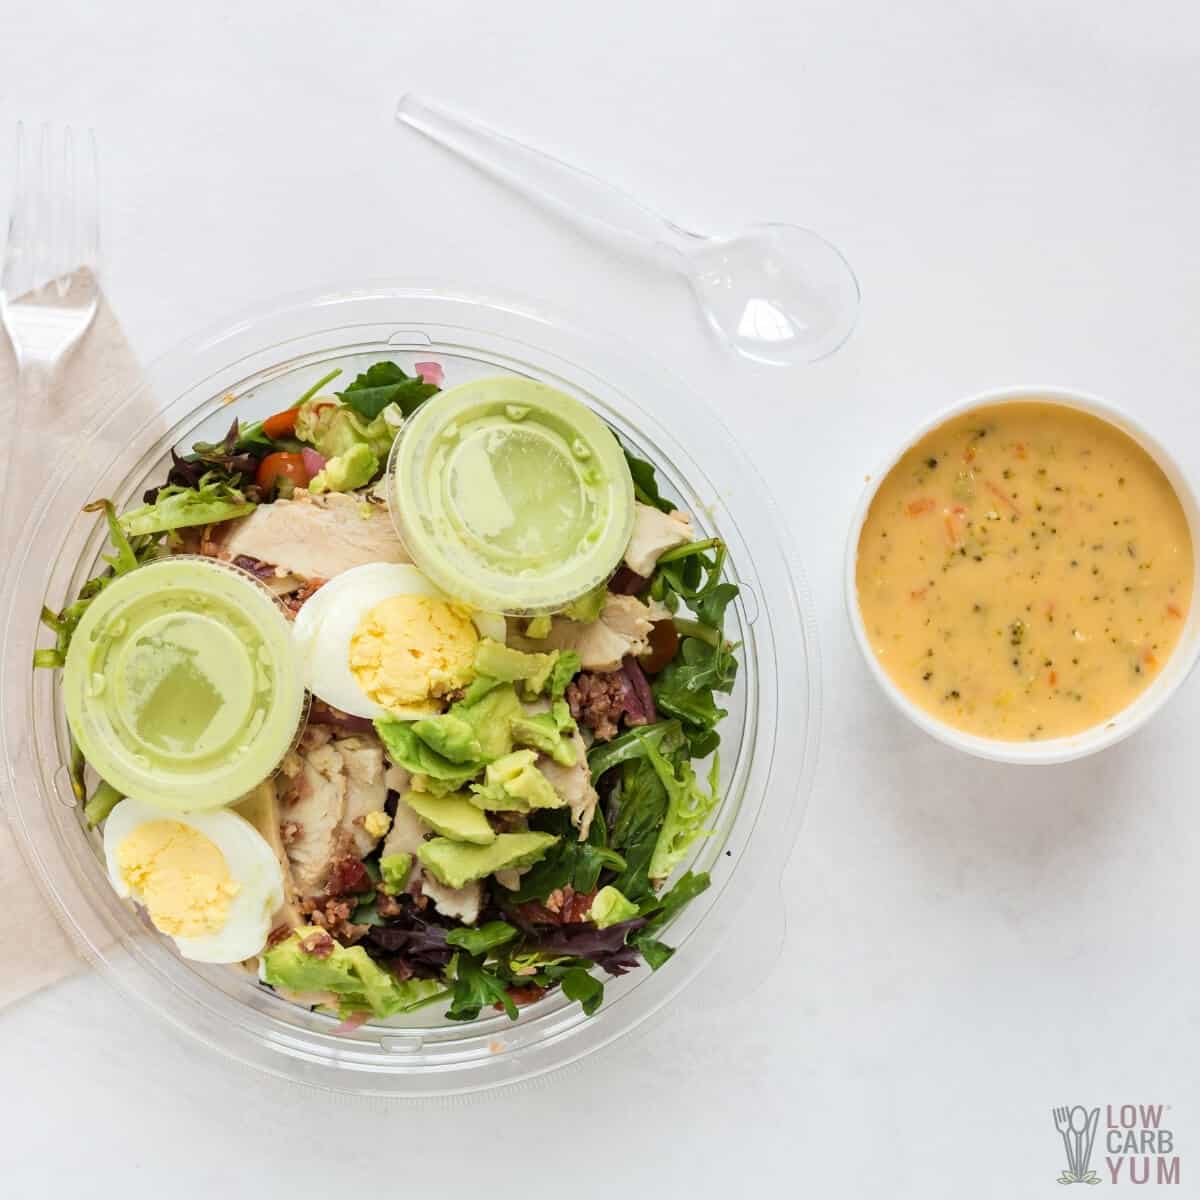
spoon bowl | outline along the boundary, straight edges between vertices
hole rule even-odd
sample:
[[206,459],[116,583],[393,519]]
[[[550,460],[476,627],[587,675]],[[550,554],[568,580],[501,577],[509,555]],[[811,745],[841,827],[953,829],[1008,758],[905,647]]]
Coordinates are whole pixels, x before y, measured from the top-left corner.
[[853,332],[859,311],[860,291],[856,276],[839,250],[813,231],[786,223],[755,224],[734,235],[702,239],[688,250],[686,270],[693,293],[712,329],[737,353],[761,363],[784,366],[817,361],[836,351]]

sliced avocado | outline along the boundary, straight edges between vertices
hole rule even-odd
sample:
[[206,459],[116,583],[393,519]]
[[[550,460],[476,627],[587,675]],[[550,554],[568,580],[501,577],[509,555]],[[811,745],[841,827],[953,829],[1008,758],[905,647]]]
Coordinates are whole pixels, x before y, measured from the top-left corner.
[[440,838],[425,842],[418,851],[418,859],[439,881],[449,887],[459,888],[499,871],[531,865],[539,860],[560,840],[557,836],[541,832],[499,834],[489,846],[471,845]]
[[524,712],[511,682],[501,682],[474,702],[461,701],[452,707],[449,714],[471,726],[481,750],[481,758],[485,761],[492,761],[512,751],[511,720]]
[[389,895],[397,895],[405,890],[412,865],[412,854],[401,852],[382,856],[379,860],[382,890]]
[[561,735],[553,712],[534,716],[514,719],[511,723],[512,738],[515,743],[536,749],[549,756],[556,762],[568,767],[576,763],[576,749],[574,743]]
[[413,733],[432,750],[450,762],[457,764],[480,763],[484,754],[473,725],[461,716],[448,713],[443,715],[418,720],[413,723]]
[[418,1007],[446,987],[442,980],[410,980],[402,983],[372,960],[361,946],[346,948],[331,940],[327,932],[314,927],[302,926],[277,945],[266,950],[262,956],[263,979],[272,986],[298,993],[331,993],[338,996],[342,1012],[368,1011],[381,1018]]
[[535,765],[537,755],[533,750],[525,749],[512,752],[488,766],[484,784],[471,785],[472,803],[481,808],[497,811],[528,812],[536,808],[560,808],[566,803]]
[[533,696],[541,692],[553,670],[558,658],[558,652],[540,653],[526,653],[486,638],[480,641],[476,649],[474,664],[477,674],[512,682],[522,681],[526,695]]
[[410,792],[404,797],[405,801],[420,818],[436,832],[455,841],[483,845],[491,844],[497,836],[483,812],[466,797],[458,793],[441,796],[434,796],[427,793]]

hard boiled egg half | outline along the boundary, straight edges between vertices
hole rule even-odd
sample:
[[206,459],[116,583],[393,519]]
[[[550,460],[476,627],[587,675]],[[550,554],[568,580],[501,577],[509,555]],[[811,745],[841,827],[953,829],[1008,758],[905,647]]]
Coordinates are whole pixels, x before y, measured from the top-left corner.
[[189,813],[167,812],[128,797],[113,808],[104,828],[104,848],[109,876],[117,893],[143,904],[156,928],[172,937],[183,957],[203,962],[234,963],[253,957],[265,947],[273,915],[283,902],[282,870],[273,849],[246,819],[228,810]]
[[293,632],[304,662],[307,686],[315,696],[344,712],[366,718],[417,718],[441,711],[441,696],[471,681],[476,644],[481,636],[503,642],[506,635],[505,619],[499,615],[471,611],[447,598],[414,565],[374,562],[343,572],[321,586],[299,611]]

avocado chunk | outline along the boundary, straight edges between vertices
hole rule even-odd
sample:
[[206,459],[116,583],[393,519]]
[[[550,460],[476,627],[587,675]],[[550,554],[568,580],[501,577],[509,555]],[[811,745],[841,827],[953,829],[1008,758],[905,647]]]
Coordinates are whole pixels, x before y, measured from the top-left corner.
[[479,763],[484,755],[473,725],[460,715],[448,714],[418,720],[413,723],[413,733],[434,752],[454,764]]
[[548,615],[541,615],[528,620],[523,636],[531,640],[542,640],[549,636],[552,629],[552,618]]
[[511,723],[512,740],[519,745],[533,748],[549,756],[556,762],[568,767],[576,763],[576,749],[574,743],[562,736],[553,713],[545,713],[534,716],[514,719]]
[[382,856],[379,861],[382,889],[388,895],[398,895],[405,889],[412,866],[412,854],[403,852]]
[[451,708],[450,715],[468,724],[472,729],[480,748],[482,761],[492,761],[510,752],[513,747],[510,725],[512,719],[521,715],[523,710],[511,682],[497,682],[493,688],[471,703],[464,699]]
[[474,845],[438,838],[423,843],[418,852],[419,861],[440,882],[449,887],[459,888],[499,871],[527,866],[538,861],[561,839],[548,833],[530,832],[499,834],[490,845]]
[[547,653],[526,653],[506,646],[491,639],[483,638],[476,648],[474,663],[477,674],[509,682],[522,682],[526,696],[534,696],[542,691],[550,677],[558,658],[558,650]]
[[323,467],[307,484],[308,492],[315,494],[332,491],[339,492],[350,491],[370,483],[379,469],[380,461],[368,445],[358,442],[342,453],[328,459]]
[[570,602],[563,610],[563,616],[580,623],[594,623],[599,617],[608,598],[607,581],[603,581],[590,591]]
[[632,919],[639,914],[639,906],[631,901],[616,887],[609,885],[600,889],[594,897],[589,912],[589,918],[599,930]]
[[524,749],[512,752],[487,767],[484,783],[471,785],[471,802],[479,808],[495,811],[528,812],[538,808],[560,808],[566,803],[546,778],[535,766],[536,754],[533,750]]
[[457,790],[477,775],[482,764],[474,762],[464,764],[453,762],[434,750],[414,732],[414,723],[387,718],[376,720],[374,724],[391,762],[403,767],[416,776],[426,777],[432,785],[421,789],[442,794]]
[[497,836],[483,812],[465,796],[457,793],[437,797],[426,793],[409,792],[403,799],[419,817],[437,833],[455,841],[483,845],[491,844]]
[[401,982],[371,959],[362,946],[342,947],[325,930],[303,925],[277,945],[266,950],[262,956],[263,978],[271,986],[299,993],[331,993],[339,999],[339,1011],[344,1013],[368,1011],[380,1018],[416,1008],[445,989],[443,980],[412,980]]

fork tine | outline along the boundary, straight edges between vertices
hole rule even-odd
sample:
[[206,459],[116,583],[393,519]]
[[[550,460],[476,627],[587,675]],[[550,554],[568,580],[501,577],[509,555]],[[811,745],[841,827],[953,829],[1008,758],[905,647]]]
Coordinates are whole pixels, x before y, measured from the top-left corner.
[[83,160],[77,181],[79,185],[79,205],[82,263],[94,272],[98,272],[100,251],[99,238],[99,193],[98,158],[94,128],[89,127],[83,140],[82,155]]
[[29,290],[39,289],[51,278],[53,265],[51,259],[54,235],[52,207],[53,187],[51,176],[50,138],[51,134],[49,123],[42,123],[33,158],[33,174],[35,181],[33,196],[33,210],[31,222],[34,230],[30,277],[28,281]]
[[22,259],[26,249],[29,205],[28,184],[28,154],[24,123],[18,120],[15,131],[15,147],[13,192],[8,219],[7,244],[0,290],[10,297],[19,294],[19,277],[23,266]]

